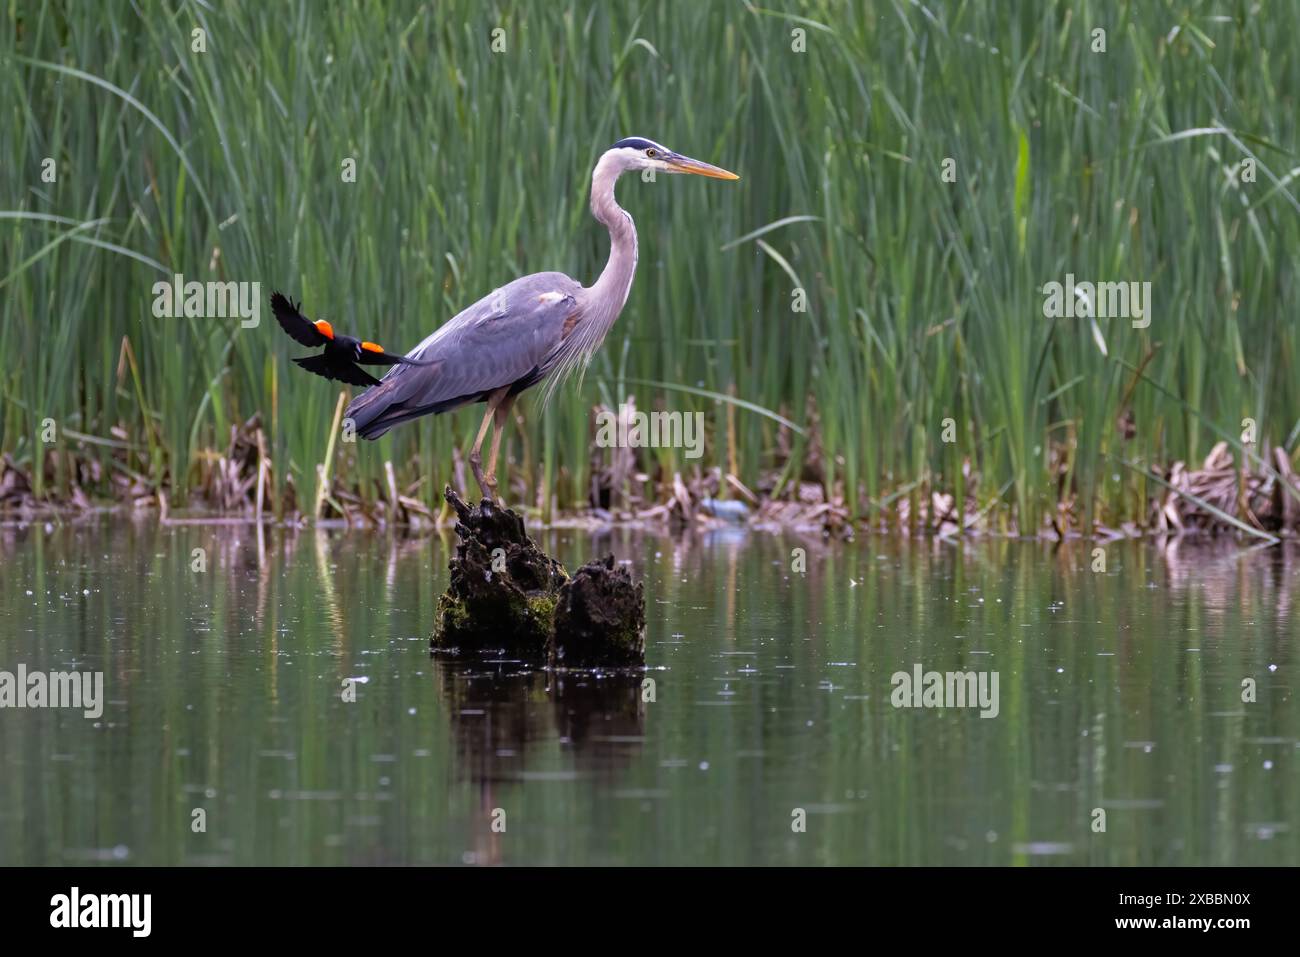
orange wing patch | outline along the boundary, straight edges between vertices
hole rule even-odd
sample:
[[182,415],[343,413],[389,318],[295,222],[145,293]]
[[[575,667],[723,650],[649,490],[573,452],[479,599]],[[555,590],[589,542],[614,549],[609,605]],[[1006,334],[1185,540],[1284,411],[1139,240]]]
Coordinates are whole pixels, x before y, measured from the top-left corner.
[[373,342],[365,341],[361,343],[361,347],[363,350],[375,353],[380,353],[384,352],[383,347]]
[[331,324],[325,320],[318,320],[313,324],[318,331],[328,339],[334,339],[334,334]]

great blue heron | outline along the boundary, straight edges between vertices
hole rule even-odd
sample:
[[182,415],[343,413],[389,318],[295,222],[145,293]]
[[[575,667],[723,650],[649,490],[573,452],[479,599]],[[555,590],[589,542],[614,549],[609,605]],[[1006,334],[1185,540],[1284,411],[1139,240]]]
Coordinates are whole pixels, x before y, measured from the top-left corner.
[[[362,438],[376,439],[398,424],[429,414],[438,414],[469,403],[486,402],[488,406],[468,460],[484,498],[495,499],[497,461],[505,422],[517,394],[547,379],[549,391],[568,374],[586,366],[619,315],[628,298],[637,261],[637,239],[632,217],[616,203],[614,185],[624,171],[648,169],[665,173],[688,173],[736,181],[736,173],[680,155],[648,139],[632,137],[618,141],[600,157],[592,173],[591,212],[609,230],[611,246],[608,262],[596,282],[588,288],[561,272],[544,272],[525,276],[498,288],[448,321],[407,354],[410,362],[393,366],[379,383],[355,398],[345,412]],[[481,447],[492,420],[496,423],[486,474],[481,469]]]

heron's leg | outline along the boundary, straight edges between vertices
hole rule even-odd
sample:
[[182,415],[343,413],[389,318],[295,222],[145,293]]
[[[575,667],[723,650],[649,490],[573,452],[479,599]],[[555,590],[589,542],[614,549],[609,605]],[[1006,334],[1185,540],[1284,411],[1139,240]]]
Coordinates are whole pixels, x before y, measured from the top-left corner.
[[494,432],[485,481],[492,492],[492,496],[495,500],[497,490],[496,469],[501,441],[511,408],[515,398],[507,393],[496,406],[494,412]]
[[485,438],[488,427],[492,420],[497,406],[508,392],[509,386],[499,389],[490,395],[487,402],[487,409],[468,459],[473,474],[480,488],[483,498],[493,502],[494,498],[481,468],[481,447]]

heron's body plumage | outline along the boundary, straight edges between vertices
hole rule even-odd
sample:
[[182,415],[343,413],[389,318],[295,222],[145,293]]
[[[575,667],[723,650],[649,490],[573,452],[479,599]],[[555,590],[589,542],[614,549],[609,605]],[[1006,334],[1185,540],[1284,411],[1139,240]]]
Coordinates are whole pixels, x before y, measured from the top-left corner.
[[[560,272],[545,272],[525,276],[491,292],[444,324],[406,355],[429,365],[395,367],[377,384],[353,400],[346,412],[363,438],[377,438],[395,425],[424,415],[445,412],[465,404],[483,401],[497,389],[509,385],[516,394],[544,379],[556,359],[557,347],[564,342],[566,322],[573,333],[582,285]],[[417,375],[396,374],[405,368]]]

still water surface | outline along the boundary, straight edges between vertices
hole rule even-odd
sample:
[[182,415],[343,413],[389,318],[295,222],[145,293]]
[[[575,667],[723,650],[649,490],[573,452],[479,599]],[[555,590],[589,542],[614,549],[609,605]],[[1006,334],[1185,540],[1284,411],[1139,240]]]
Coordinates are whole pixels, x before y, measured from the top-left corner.
[[[252,528],[115,522],[79,528],[0,528],[0,670],[103,670],[105,707],[97,722],[71,710],[0,710],[0,863],[253,864],[1292,864],[1300,860],[1300,706],[1295,695],[1297,552],[1125,543],[1107,547],[1105,572],[1093,572],[1092,544],[1057,549],[1034,543],[945,544],[868,539],[853,543],[727,531],[681,538],[632,533],[543,532],[540,543],[569,566],[613,550],[647,584],[647,672],[628,675],[557,674],[502,660],[457,664],[429,657],[428,638],[452,540],[344,532],[270,530],[261,549]],[[977,710],[893,708],[891,676],[919,665],[928,670],[998,672],[998,716],[981,719]],[[806,550],[806,573],[791,571],[794,548]],[[1254,679],[1254,702],[1243,702],[1243,680]]]

